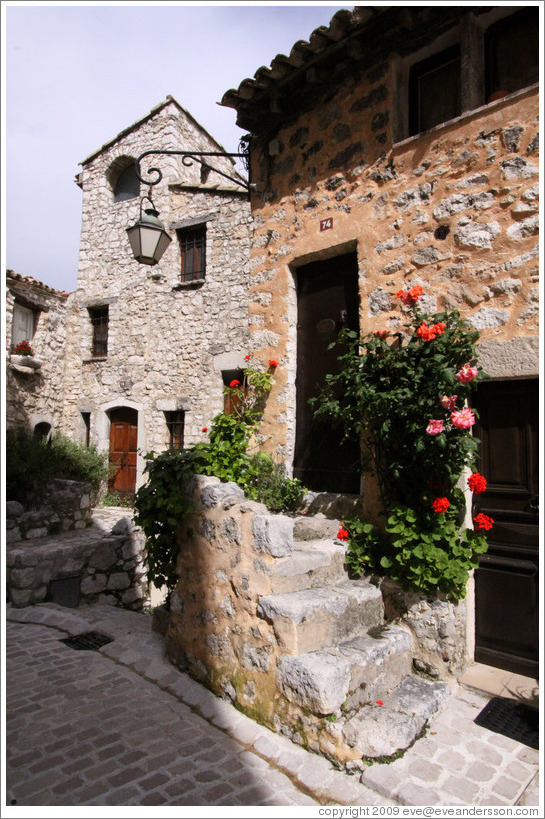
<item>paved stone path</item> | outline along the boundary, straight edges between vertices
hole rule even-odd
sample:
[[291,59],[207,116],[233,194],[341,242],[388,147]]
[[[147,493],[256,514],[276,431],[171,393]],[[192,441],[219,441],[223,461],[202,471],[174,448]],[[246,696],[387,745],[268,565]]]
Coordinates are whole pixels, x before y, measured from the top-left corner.
[[[325,760],[258,725],[176,669],[163,659],[162,638],[151,630],[151,617],[103,605],[67,609],[50,603],[22,609],[7,608],[7,652],[7,750],[6,775],[7,805],[214,806],[315,806],[326,805],[385,806],[538,805],[537,776],[539,752],[475,725],[472,721],[488,700],[478,693],[462,689],[433,720],[426,736],[395,763],[371,765],[360,779],[337,770]],[[91,630],[100,631],[115,639],[98,651],[76,651],[59,640]]]

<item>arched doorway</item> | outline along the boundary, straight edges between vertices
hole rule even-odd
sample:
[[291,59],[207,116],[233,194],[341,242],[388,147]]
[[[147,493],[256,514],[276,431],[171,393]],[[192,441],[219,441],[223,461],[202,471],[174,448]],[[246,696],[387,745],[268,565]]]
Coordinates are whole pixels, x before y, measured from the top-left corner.
[[128,499],[134,495],[136,486],[138,421],[138,411],[126,406],[110,410],[110,443],[109,452],[110,474],[108,486],[108,490],[113,493],[117,493],[122,499]]

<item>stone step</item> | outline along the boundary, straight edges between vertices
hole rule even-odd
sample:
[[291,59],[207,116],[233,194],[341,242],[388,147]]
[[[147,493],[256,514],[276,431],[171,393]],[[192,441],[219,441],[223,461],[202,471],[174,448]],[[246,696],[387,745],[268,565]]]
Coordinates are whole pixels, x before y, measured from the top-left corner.
[[408,632],[398,627],[384,626],[371,628],[367,634],[355,637],[334,647],[297,656],[285,655],[280,660],[278,670],[279,682],[286,697],[306,709],[318,715],[329,715],[342,709],[345,715],[353,714],[365,704],[381,700],[404,679],[410,674],[412,665],[411,650],[411,638]]
[[429,682],[411,674],[389,694],[382,698],[382,706],[376,703],[363,706],[359,712],[338,726],[345,743],[363,757],[374,759],[391,757],[408,748],[422,733],[428,720],[437,712],[450,694],[448,684],[441,682]]
[[273,624],[274,631],[284,654],[302,654],[335,645],[350,639],[383,622],[383,602],[380,590],[371,584],[354,581],[346,581],[331,587],[321,587],[261,597],[258,604],[258,614]]
[[335,539],[341,525],[340,521],[336,519],[330,519],[319,514],[314,516],[295,516],[293,528],[293,536],[295,541],[313,541],[321,539]]
[[291,555],[276,559],[271,571],[271,586],[273,594],[282,594],[320,586],[333,585],[348,579],[344,568],[346,549],[336,540],[316,540],[316,541],[294,542],[294,550]]

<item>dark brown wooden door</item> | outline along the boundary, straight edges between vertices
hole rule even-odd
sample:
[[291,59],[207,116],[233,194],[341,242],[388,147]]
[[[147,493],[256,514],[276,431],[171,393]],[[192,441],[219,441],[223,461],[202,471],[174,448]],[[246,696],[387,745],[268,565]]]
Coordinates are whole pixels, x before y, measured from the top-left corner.
[[539,654],[538,589],[539,527],[538,502],[538,380],[523,381],[489,382],[479,384],[476,405],[481,417],[474,431],[481,440],[481,459],[479,471],[487,478],[488,486],[486,493],[475,496],[474,512],[484,512],[495,520],[488,537],[489,549],[481,558],[475,574],[476,590],[476,661],[537,678]]
[[123,407],[112,411],[110,415],[110,452],[109,457],[111,474],[109,481],[109,491],[116,492],[123,498],[134,494],[136,485],[137,434],[138,424],[138,413],[134,409]]
[[325,381],[326,374],[338,372],[338,351],[328,349],[343,327],[359,330],[359,306],[357,260],[355,252],[328,260],[309,264],[297,269],[298,315],[297,341],[296,416],[296,434],[294,464],[294,474],[311,490],[358,494],[360,449],[357,441],[341,445],[342,429],[315,420],[309,399],[318,395]]

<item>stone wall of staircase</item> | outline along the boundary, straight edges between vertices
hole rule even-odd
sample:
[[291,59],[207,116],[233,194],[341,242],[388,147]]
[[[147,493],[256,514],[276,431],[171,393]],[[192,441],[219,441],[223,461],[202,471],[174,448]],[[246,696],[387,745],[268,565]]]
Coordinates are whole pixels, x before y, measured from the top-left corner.
[[295,517],[270,514],[263,505],[247,500],[237,485],[197,475],[187,489],[196,507],[193,516],[182,525],[179,534],[178,585],[172,596],[165,646],[170,662],[188,672],[224,698],[228,698],[251,717],[349,769],[362,769],[370,759],[396,756],[413,743],[421,734],[429,718],[449,694],[449,684],[463,664],[464,618],[448,601],[408,601],[404,612],[401,589],[383,589],[369,578],[350,580],[345,569],[345,546],[335,538],[340,522],[319,515]]

